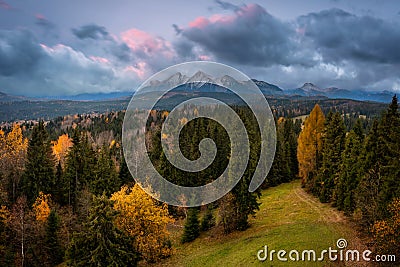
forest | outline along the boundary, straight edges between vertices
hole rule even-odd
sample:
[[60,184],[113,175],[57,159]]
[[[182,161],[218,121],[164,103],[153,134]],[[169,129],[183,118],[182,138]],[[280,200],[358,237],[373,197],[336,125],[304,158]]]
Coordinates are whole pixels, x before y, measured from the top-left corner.
[[[174,253],[174,242],[186,243],[195,240],[200,234],[213,228],[220,228],[222,236],[237,231],[244,231],[250,227],[249,218],[258,212],[261,190],[300,178],[305,191],[318,197],[321,202],[329,203],[355,221],[362,232],[373,239],[374,252],[397,254],[400,250],[400,116],[397,98],[395,95],[390,105],[377,116],[369,114],[361,117],[360,108],[351,111],[331,106],[329,110],[316,100],[309,115],[305,120],[295,117],[309,112],[310,107],[292,107],[274,111],[277,136],[276,152],[273,165],[261,188],[252,194],[247,190],[260,153],[261,136],[254,117],[249,109],[239,106],[233,107],[244,123],[250,139],[250,159],[243,177],[232,191],[216,202],[196,208],[184,208],[166,205],[147,195],[135,181],[128,168],[123,155],[121,133],[124,111],[106,113],[98,115],[69,115],[46,122],[13,124],[0,130],[0,266],[56,266],[60,264],[70,266],[131,266],[160,262]],[[204,138],[211,138],[216,142],[219,153],[211,167],[197,173],[184,172],[170,165],[161,148],[161,127],[169,112],[165,110],[150,111],[147,125],[146,144],[150,158],[158,172],[176,184],[188,186],[202,185],[211,181],[227,167],[230,148],[226,132],[219,124],[207,119],[196,119],[187,123],[179,138],[183,155],[190,159],[199,158],[199,142]],[[182,224],[183,234],[175,241],[169,230],[171,224]]]

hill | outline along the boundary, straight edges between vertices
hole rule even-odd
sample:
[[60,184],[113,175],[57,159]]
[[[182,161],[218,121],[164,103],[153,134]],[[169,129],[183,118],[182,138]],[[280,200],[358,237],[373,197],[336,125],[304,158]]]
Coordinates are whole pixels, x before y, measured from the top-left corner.
[[[302,189],[299,181],[295,181],[262,191],[260,210],[256,213],[256,217],[250,220],[251,227],[243,232],[236,232],[222,237],[213,230],[202,234],[198,239],[191,243],[183,245],[177,244],[177,251],[172,257],[153,266],[280,266],[334,266],[332,262],[280,262],[276,259],[272,262],[268,261],[260,262],[257,258],[257,252],[266,245],[271,249],[289,251],[293,249],[300,251],[308,249],[312,249],[318,252],[329,248],[336,249],[336,241],[340,238],[345,238],[348,243],[347,249],[357,249],[361,251],[366,250],[353,226],[344,215],[333,208],[328,204],[323,204]],[[182,229],[177,225],[174,230],[178,240]],[[359,262],[357,266],[363,266]]]

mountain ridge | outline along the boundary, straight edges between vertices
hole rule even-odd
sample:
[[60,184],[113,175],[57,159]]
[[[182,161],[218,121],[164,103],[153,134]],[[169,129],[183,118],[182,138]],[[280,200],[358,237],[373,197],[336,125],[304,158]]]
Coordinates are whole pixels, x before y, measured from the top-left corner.
[[[334,99],[340,99],[340,98],[364,101],[390,102],[395,92],[387,90],[379,91],[370,91],[359,89],[351,90],[340,88],[333,86],[325,88],[321,88],[311,82],[306,82],[300,87],[292,89],[283,89],[274,84],[255,79],[251,79],[258,87],[264,95],[269,96],[290,97],[294,96],[313,97],[326,97]],[[228,75],[220,77],[214,78],[202,71],[198,71],[190,77],[178,72],[161,81],[157,80],[153,80],[148,83],[147,89],[151,88],[156,91],[163,88],[170,87],[177,87],[183,84],[191,84],[183,88],[190,91],[199,90],[206,90],[210,93],[210,87],[204,87],[203,84],[216,84],[228,88],[240,84],[246,83],[250,81],[239,81]],[[131,97],[133,92],[88,93],[86,93],[70,96],[36,97],[15,96],[0,91],[0,102],[31,101],[44,101],[59,100],[82,101],[104,101],[124,99]],[[226,91],[219,89],[218,92],[226,92]]]

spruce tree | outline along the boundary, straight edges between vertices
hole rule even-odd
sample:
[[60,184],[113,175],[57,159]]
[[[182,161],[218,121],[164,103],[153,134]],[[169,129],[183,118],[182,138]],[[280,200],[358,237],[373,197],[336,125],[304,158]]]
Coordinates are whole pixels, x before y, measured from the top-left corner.
[[49,216],[47,220],[46,235],[46,247],[48,258],[49,256],[48,262],[50,266],[55,266],[59,264],[63,261],[63,257],[64,253],[60,244],[58,237],[58,231],[60,227],[59,220],[57,213],[53,210],[51,210]]
[[73,145],[70,150],[67,156],[65,171],[63,178],[64,178],[64,202],[69,205],[72,205],[75,210],[77,206],[77,202],[79,195],[80,191],[85,188],[94,176],[95,155],[90,143],[86,134],[83,134],[76,128],[72,137],[73,141]]
[[340,169],[340,173],[338,179],[335,189],[334,199],[335,203],[339,210],[344,210],[347,214],[351,214],[355,208],[355,191],[357,187],[359,182],[360,172],[360,155],[362,148],[362,141],[353,129],[346,137],[346,143],[345,148],[342,155],[342,161]]
[[356,190],[355,200],[356,204],[356,208],[360,214],[361,225],[368,227],[377,219],[378,209],[378,196],[381,185],[381,159],[378,154],[379,146],[379,132],[378,127],[379,123],[378,120],[374,120],[371,129],[366,137],[360,158],[360,181]]
[[120,163],[120,169],[118,175],[121,186],[124,185],[130,185],[128,186],[134,185],[135,181],[130,172],[125,159],[123,156]]
[[397,96],[395,95],[392,100],[392,101],[387,110],[383,115],[379,126],[380,136],[379,134],[380,156],[383,160],[381,169],[383,174],[382,187],[379,195],[380,217],[385,218],[388,216],[387,207],[394,197],[400,197],[400,144],[400,116]]
[[189,208],[187,215],[187,218],[184,227],[184,231],[181,240],[182,243],[190,242],[196,239],[200,234],[199,212],[198,208]]
[[314,192],[320,198],[321,202],[331,202],[333,191],[335,187],[335,180],[337,180],[339,174],[341,158],[345,143],[345,125],[339,113],[334,113],[330,112],[327,117],[323,134],[322,164],[320,169],[318,170],[317,183]]
[[28,203],[32,204],[41,191],[47,194],[53,194],[56,190],[57,184],[55,180],[55,161],[47,131],[46,130],[43,121],[40,121],[38,125],[33,128],[31,140],[29,142],[27,152],[27,158],[26,167],[22,179],[22,185],[23,193],[27,196]]
[[71,244],[67,252],[67,264],[73,266],[130,266],[136,266],[138,261],[138,254],[134,251],[133,240],[129,236],[125,234],[114,225],[118,212],[113,209],[112,202],[104,195],[93,198],[93,204],[87,221],[84,225],[84,231],[74,234]]
[[120,186],[120,182],[116,170],[114,162],[111,157],[110,151],[107,146],[103,146],[101,150],[99,151],[94,171],[94,177],[90,181],[90,189],[93,194],[98,195],[102,194],[104,192],[107,196],[111,196],[112,193],[118,191]]

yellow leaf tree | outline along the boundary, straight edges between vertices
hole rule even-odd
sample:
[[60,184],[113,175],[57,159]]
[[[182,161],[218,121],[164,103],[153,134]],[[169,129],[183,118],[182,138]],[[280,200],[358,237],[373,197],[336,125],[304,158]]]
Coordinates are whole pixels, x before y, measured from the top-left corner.
[[53,153],[55,156],[58,162],[60,162],[61,165],[64,169],[66,156],[70,148],[73,145],[72,140],[68,135],[69,134],[65,134],[60,136],[59,136],[58,140],[52,142],[53,145],[52,150],[53,148]]
[[45,194],[42,192],[40,192],[38,197],[33,205],[33,210],[35,214],[36,220],[42,222],[42,223],[46,222],[51,210],[49,205],[50,201],[50,194]]
[[[9,198],[14,201],[16,200],[17,190],[17,186],[19,182],[21,173],[22,173],[25,165],[28,142],[28,140],[23,137],[21,128],[18,124],[14,124],[11,131],[6,135],[0,130],[0,171],[7,180],[3,185],[6,184],[12,189],[7,193]],[[2,191],[6,191],[4,187]]]
[[119,211],[116,223],[119,228],[125,231],[131,236],[135,238],[135,245],[137,250],[147,262],[154,262],[171,254],[172,250],[169,240],[169,233],[166,226],[173,221],[168,212],[168,208],[166,204],[160,205],[154,199],[141,189],[139,185],[136,184],[132,187],[123,186],[121,190],[112,195],[111,200],[114,201],[114,209]]
[[381,253],[390,254],[396,254],[396,257],[400,257],[400,198],[396,198],[389,204],[388,209],[391,215],[388,219],[384,220],[376,221],[372,228],[372,232],[374,236],[376,242],[376,246],[377,252]]
[[303,186],[307,186],[309,183],[308,179],[315,174],[318,167],[318,159],[319,159],[322,147],[322,134],[324,127],[325,118],[320,106],[316,104],[309,116],[305,121],[304,126],[300,134],[298,139],[298,143],[297,156],[299,164],[299,176],[301,177]]

